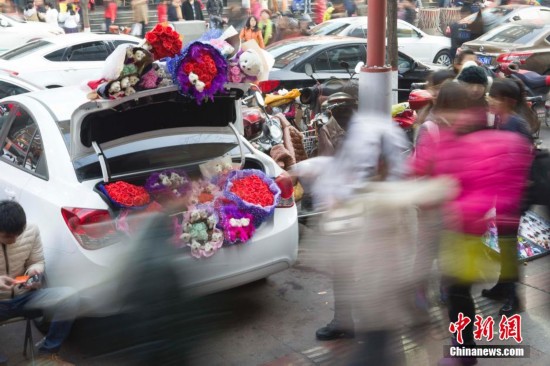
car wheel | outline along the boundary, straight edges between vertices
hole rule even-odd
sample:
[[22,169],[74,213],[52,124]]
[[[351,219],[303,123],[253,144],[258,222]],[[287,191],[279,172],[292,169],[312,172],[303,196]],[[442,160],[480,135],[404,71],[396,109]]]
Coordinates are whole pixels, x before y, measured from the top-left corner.
[[451,55],[449,50],[443,50],[439,52],[438,52],[433,61],[436,64],[440,64],[445,65],[447,66],[451,64]]

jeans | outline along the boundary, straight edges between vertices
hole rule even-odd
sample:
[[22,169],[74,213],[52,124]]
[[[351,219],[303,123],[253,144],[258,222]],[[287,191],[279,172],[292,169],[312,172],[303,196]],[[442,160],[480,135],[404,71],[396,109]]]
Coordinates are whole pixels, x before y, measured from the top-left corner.
[[43,353],[57,353],[63,342],[69,335],[73,322],[77,314],[79,305],[79,298],[76,292],[70,288],[62,287],[57,288],[49,288],[32,291],[26,293],[9,300],[0,301],[0,320],[5,320],[16,317],[23,316],[37,310],[45,310],[52,311],[53,317],[49,330],[42,344],[38,350]]
[[111,18],[105,18],[105,26],[106,28],[105,33],[110,33],[110,26],[112,25],[112,21]]

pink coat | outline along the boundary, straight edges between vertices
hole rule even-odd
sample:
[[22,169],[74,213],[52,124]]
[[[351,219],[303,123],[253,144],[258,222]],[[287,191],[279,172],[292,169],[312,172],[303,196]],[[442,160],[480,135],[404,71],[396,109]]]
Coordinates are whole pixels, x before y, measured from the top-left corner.
[[494,206],[496,210],[499,235],[516,235],[519,223],[521,200],[527,183],[528,173],[533,157],[531,145],[526,138],[514,132],[491,130],[484,130],[463,135],[457,135],[448,128],[440,128],[437,136],[423,136],[429,138],[419,138],[417,152],[411,162],[411,170],[415,176],[438,176],[445,175],[453,177],[459,182],[461,189],[459,195],[448,205],[447,228],[456,231],[476,235],[483,235],[487,229],[486,215]]

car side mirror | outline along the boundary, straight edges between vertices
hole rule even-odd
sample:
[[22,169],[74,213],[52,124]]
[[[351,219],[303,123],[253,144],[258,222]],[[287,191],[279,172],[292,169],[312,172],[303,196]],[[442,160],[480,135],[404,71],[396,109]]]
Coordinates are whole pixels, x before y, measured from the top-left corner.
[[255,91],[254,95],[257,103],[262,107],[265,107],[265,101],[263,97],[261,92],[259,91]]
[[9,23],[6,21],[8,20],[2,19],[0,21],[0,26],[3,27],[9,27]]
[[362,67],[366,64],[362,61],[357,63],[354,70],[355,74],[357,74],[361,71]]
[[423,34],[417,31],[415,31],[418,37],[419,38],[423,38]]

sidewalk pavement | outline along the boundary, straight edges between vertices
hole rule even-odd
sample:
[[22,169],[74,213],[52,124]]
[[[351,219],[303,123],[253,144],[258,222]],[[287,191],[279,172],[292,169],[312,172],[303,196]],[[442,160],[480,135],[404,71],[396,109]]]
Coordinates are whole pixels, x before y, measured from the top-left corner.
[[[524,263],[524,278],[518,288],[519,292],[524,294],[526,311],[521,313],[522,319],[521,327],[523,340],[521,345],[530,347],[530,358],[488,358],[478,359],[478,366],[550,366],[550,255]],[[449,345],[450,338],[448,317],[444,306],[437,306],[431,310],[432,321],[429,326],[420,331],[416,330],[414,336],[406,331],[403,332],[401,340],[409,366],[422,366],[437,365],[438,360],[443,357],[443,345]],[[353,340],[340,340],[329,342],[319,342],[317,347],[289,354],[264,365],[270,366],[333,365],[337,363],[350,352],[358,342]],[[495,320],[495,338],[492,342],[480,341],[478,345],[517,345],[514,340],[500,341],[497,334],[499,317],[498,312],[501,304],[480,296],[481,290],[486,286],[476,285],[473,290],[477,311],[482,317],[492,316]]]

